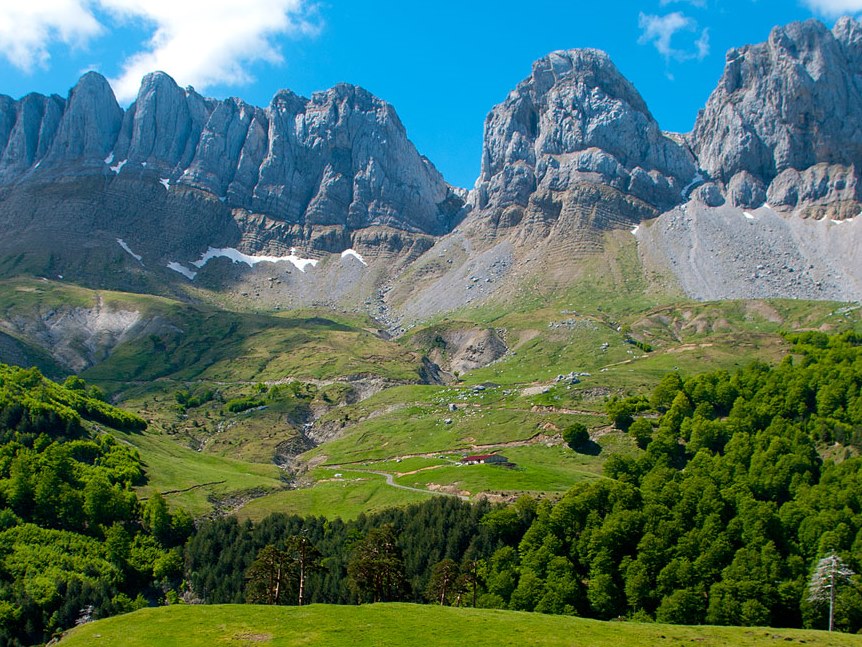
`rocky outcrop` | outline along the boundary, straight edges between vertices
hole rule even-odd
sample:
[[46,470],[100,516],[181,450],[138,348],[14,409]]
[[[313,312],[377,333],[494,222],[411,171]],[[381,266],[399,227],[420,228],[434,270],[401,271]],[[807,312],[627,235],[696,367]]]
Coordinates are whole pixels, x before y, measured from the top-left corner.
[[703,170],[722,187],[733,206],[758,207],[768,200],[773,207],[789,211],[800,211],[805,215],[841,217],[859,212],[858,164],[862,159],[862,26],[851,18],[842,18],[831,31],[818,21],[811,20],[773,29],[767,42],[729,51],[724,75],[698,118],[689,140]]
[[[37,167],[45,156],[56,133],[65,108],[65,100],[55,95],[48,97],[37,94],[30,94],[15,102],[6,96],[0,97],[0,107],[4,111],[0,115],[0,141],[4,144],[0,162],[0,183],[15,180],[30,170]],[[4,137],[4,131],[8,134]]]
[[424,336],[433,336],[431,350],[429,354],[429,358],[450,374],[455,376],[479,368],[487,366],[502,357],[508,352],[508,348],[496,330],[492,329],[460,328],[455,327],[438,330],[432,328]]
[[49,181],[79,174],[101,175],[109,181],[125,178],[163,184],[167,190],[189,188],[208,193],[230,207],[307,229],[304,235],[310,240],[316,227],[340,227],[339,240],[350,241],[350,232],[376,225],[414,233],[437,235],[448,232],[459,217],[463,201],[429,162],[416,151],[392,106],[358,87],[343,84],[305,99],[285,90],[277,94],[267,109],[256,108],[234,98],[220,102],[202,97],[191,88],[182,89],[166,74],[157,72],[144,77],[137,100],[124,112],[118,105],[105,78],[90,71],[71,91],[68,100],[31,94],[19,101],[0,96],[0,185],[14,185],[26,181]]
[[771,182],[768,190],[767,201],[775,208],[781,210],[794,210],[801,207],[806,215],[819,219],[828,216],[840,220],[852,218],[860,213],[860,180],[855,164],[847,166],[836,164],[817,164],[800,171],[793,168],[785,169]]
[[204,127],[213,109],[214,101],[205,99],[190,88],[183,90],[166,74],[159,72],[145,75],[136,100],[125,114],[122,129],[113,153],[113,159],[126,162],[121,171],[134,172],[140,167],[158,172],[161,177],[175,179],[192,163]]
[[859,171],[862,160],[862,25],[845,17],[831,31],[815,20],[774,28],[767,42],[729,51],[723,78],[700,114],[689,140],[708,181],[693,191],[691,202],[666,213],[645,227],[638,228],[639,252],[650,270],[674,275],[687,295],[699,299],[797,298],[802,299],[858,300],[862,294],[862,273],[858,261],[862,248],[862,219],[856,217],[862,208]]
[[[519,223],[527,214],[540,213],[546,219],[556,219],[571,201],[567,195],[580,185],[600,185],[611,188],[625,197],[624,220],[633,221],[655,215],[681,202],[683,190],[691,183],[696,171],[693,158],[683,145],[663,133],[640,95],[603,52],[586,49],[555,52],[535,63],[531,76],[521,82],[502,104],[495,107],[486,119],[481,175],[476,184],[472,198],[474,205],[498,226],[511,226]],[[599,197],[603,191],[580,192]]]
[[352,230],[378,225],[440,235],[450,230],[460,207],[460,200],[451,205],[448,200],[453,194],[440,175],[427,160],[417,154],[393,108],[361,88],[341,84],[328,91],[314,94],[309,101],[286,91],[276,95],[268,110],[268,147],[260,168],[259,179],[250,196],[253,211],[271,214],[287,221],[326,226],[339,225]]
[[102,168],[106,157],[114,146],[123,118],[123,112],[117,102],[107,81],[97,73],[88,72],[71,91],[61,120],[45,160],[46,164],[63,164],[65,172],[76,172],[76,166],[90,164]]

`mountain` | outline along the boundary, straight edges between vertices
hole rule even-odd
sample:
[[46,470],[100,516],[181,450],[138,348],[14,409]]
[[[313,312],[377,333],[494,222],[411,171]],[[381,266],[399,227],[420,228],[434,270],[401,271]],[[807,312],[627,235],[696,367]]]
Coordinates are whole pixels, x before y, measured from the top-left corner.
[[862,26],[851,18],[842,18],[831,31],[815,19],[774,28],[767,42],[728,51],[725,72],[687,139],[698,160],[703,180],[687,205],[670,211],[638,231],[639,247],[648,264],[672,273],[688,295],[701,299],[790,297],[812,299],[857,300],[862,298],[862,228],[859,174],[862,162]]
[[538,281],[548,290],[567,289],[615,231],[634,231],[644,275],[662,277],[692,298],[786,297],[851,300],[862,297],[862,271],[854,261],[861,249],[859,167],[862,155],[862,26],[847,17],[830,30],[815,20],[775,28],[766,43],[730,50],[725,71],[690,134],[663,133],[640,94],[603,52],[587,49],[554,52],[534,63],[531,73],[486,118],[481,174],[470,192],[452,187],[412,145],[393,107],[360,88],[343,83],[306,99],[284,89],[263,109],[237,99],[211,100],[157,72],[144,77],[137,100],[125,111],[118,105],[105,78],[86,73],[65,99],[31,94],[19,100],[0,96],[0,229],[0,275],[34,275],[132,291],[188,295],[192,287],[224,294],[237,306],[276,308],[323,305],[367,311],[392,330],[489,299],[512,300]]
[[436,243],[386,294],[385,301],[397,323],[406,327],[439,314],[495,298],[513,302],[534,291],[537,282],[544,293],[565,291],[580,274],[585,259],[602,251],[608,231],[632,229],[636,224],[683,202],[697,171],[695,160],[682,139],[663,133],[638,92],[603,52],[587,49],[554,52],[533,64],[532,72],[486,117],[481,174],[468,198],[469,213],[459,228]]
[[[669,282],[696,299],[773,298],[856,300],[862,298],[862,234],[858,171],[862,162],[862,60],[859,49],[860,23],[845,17],[831,31],[815,20],[774,28],[767,43],[729,51],[725,72],[690,134],[663,133],[636,90],[601,51],[587,50],[557,51],[535,63],[532,72],[486,119],[482,171],[467,201],[472,209],[457,233],[450,234],[415,264],[420,281],[394,287],[387,298],[407,323],[493,298],[514,302],[539,288],[543,293],[562,293],[590,267],[586,260],[605,249],[607,232],[629,229],[635,234],[643,275],[664,286]],[[436,258],[452,257],[453,248],[459,253],[442,267]]]
[[698,118],[689,140],[703,170],[722,188],[732,204],[743,207],[760,207],[765,201],[782,212],[800,211],[803,216],[844,218],[854,216],[860,212],[859,176],[856,166],[862,158],[862,25],[849,18],[842,18],[831,31],[815,19],[773,29],[767,42],[728,51],[725,72]]
[[[459,217],[463,194],[449,187],[429,161],[417,153],[392,107],[361,88],[342,84],[306,99],[287,91],[279,92],[265,110],[234,99],[218,101],[202,97],[192,89],[181,89],[163,72],[145,76],[136,101],[125,111],[120,108],[105,78],[91,71],[71,90],[68,99],[30,95],[18,101],[0,97],[0,226],[9,234],[0,248],[7,272],[27,271],[89,282],[107,281],[128,289],[147,289],[152,270],[171,275],[168,265],[191,276],[191,263],[209,250],[240,247],[247,252],[287,258],[293,246],[310,254],[368,247],[395,254],[420,252],[428,246],[428,237],[448,232]],[[131,278],[102,278],[123,261]]]
[[603,215],[636,223],[682,202],[682,192],[696,174],[695,160],[686,148],[663,133],[636,89],[626,80],[604,52],[587,49],[555,52],[533,64],[532,74],[518,85],[501,105],[494,107],[486,119],[481,173],[474,190],[472,204],[493,226],[516,227],[525,217],[549,221],[570,215],[571,205],[588,209],[603,202]]

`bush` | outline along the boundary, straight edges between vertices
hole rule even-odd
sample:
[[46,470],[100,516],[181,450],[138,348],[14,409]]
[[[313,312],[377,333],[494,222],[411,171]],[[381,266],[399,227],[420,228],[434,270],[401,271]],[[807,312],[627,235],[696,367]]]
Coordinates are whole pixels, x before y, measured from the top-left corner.
[[561,432],[564,440],[570,448],[576,451],[585,446],[591,441],[587,427],[581,423],[574,423]]
[[251,397],[246,397],[244,398],[240,398],[229,400],[225,405],[226,410],[232,413],[239,413],[254,408],[265,405],[263,401],[257,398]]
[[645,449],[652,439],[653,428],[649,420],[642,418],[638,418],[632,422],[629,428],[628,433],[635,441],[639,448]]

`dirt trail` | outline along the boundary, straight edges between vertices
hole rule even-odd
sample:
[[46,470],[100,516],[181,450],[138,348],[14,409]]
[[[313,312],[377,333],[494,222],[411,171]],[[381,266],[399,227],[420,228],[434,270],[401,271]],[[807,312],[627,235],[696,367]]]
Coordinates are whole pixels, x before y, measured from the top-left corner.
[[373,470],[358,469],[351,467],[349,469],[354,472],[377,475],[385,478],[386,484],[394,488],[426,494],[448,496],[455,496],[464,501],[469,501],[469,497],[465,495],[457,494],[439,490],[435,490],[416,488],[399,484],[394,481],[395,475],[391,473]]
[[557,435],[550,435],[540,432],[527,439],[484,444],[473,444],[458,448],[451,448],[427,452],[404,454],[374,461],[362,460],[333,464],[324,464],[325,467],[334,469],[343,468],[357,471],[353,466],[359,464],[367,464],[373,462],[388,462],[416,458],[436,458],[442,455],[448,455],[470,451],[485,450],[497,448],[520,447],[543,443],[561,444],[563,440]]

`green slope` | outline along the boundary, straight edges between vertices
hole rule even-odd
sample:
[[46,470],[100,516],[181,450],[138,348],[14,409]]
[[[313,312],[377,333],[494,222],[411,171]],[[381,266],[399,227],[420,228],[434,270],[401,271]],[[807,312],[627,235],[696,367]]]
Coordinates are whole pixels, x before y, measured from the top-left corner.
[[[45,320],[58,311],[100,308],[112,312],[137,312],[142,324],[113,347],[89,356],[97,362],[82,374],[104,388],[117,402],[149,420],[149,434],[127,437],[147,462],[152,490],[172,492],[171,501],[200,514],[211,509],[213,500],[232,500],[232,504],[278,489],[244,513],[255,519],[272,510],[352,517],[361,511],[416,501],[423,494],[391,487],[378,474],[333,481],[332,475],[349,467],[391,474],[397,484],[413,488],[509,497],[520,492],[560,493],[579,480],[599,474],[608,455],[631,448],[608,430],[604,409],[606,397],[648,391],[670,370],[689,375],[716,369],[733,370],[756,360],[777,363],[788,351],[782,331],[862,329],[860,311],[844,304],[779,300],[700,303],[689,301],[642,267],[633,238],[625,231],[608,234],[604,252],[579,260],[568,274],[526,285],[483,304],[438,317],[396,340],[381,339],[371,318],[329,311],[243,312],[225,310],[215,294],[195,294],[204,301],[192,304],[160,297],[91,290],[49,281],[17,279],[0,282],[0,321]],[[492,364],[465,373],[449,386],[424,385],[423,356],[432,355],[444,365],[460,349],[435,346],[441,334],[495,329],[510,351]],[[283,491],[275,463],[309,447],[300,435],[302,425],[312,421],[329,441],[300,457],[309,467],[299,490]],[[584,422],[599,441],[598,455],[581,458],[560,447],[559,431],[572,422]],[[513,454],[516,471],[465,470],[452,466],[461,454],[488,451]],[[262,397],[258,384],[268,387],[291,380],[301,383],[301,394],[282,393],[247,411],[228,413],[226,403],[234,399]],[[215,398],[193,407],[177,406],[177,392],[198,396],[211,390]],[[418,455],[434,460],[415,475],[396,462]],[[71,350],[87,354],[89,339],[72,339]],[[556,376],[580,372],[580,383],[556,382]],[[40,347],[23,332],[14,337],[29,348]],[[338,466],[330,472],[314,469],[321,465]]]
[[[88,289],[47,280],[15,279],[0,282],[0,359],[49,367],[49,374],[63,374],[91,363],[81,374],[90,383],[98,384],[125,408],[140,414],[150,423],[146,434],[122,434],[121,439],[140,450],[150,481],[140,494],[165,493],[173,505],[181,505],[197,515],[209,512],[215,504],[229,510],[245,500],[282,487],[281,472],[272,462],[295,440],[312,407],[325,410],[353,396],[350,380],[375,380],[381,384],[422,381],[422,358],[413,350],[378,337],[368,318],[298,310],[288,315],[226,311],[214,305],[184,303],[162,297]],[[231,400],[261,398],[261,405],[244,412],[227,410]],[[209,395],[194,406],[180,406],[176,394]],[[3,327],[16,332],[14,336],[2,332]]]
[[836,647],[862,645],[862,637],[813,631],[784,629],[675,626],[624,622],[603,622],[576,618],[504,611],[401,604],[378,604],[355,607],[323,605],[300,607],[218,606],[176,606],[147,609],[85,625],[70,631],[58,644],[62,646],[189,647],[219,645],[246,645],[352,647],[369,647],[431,645],[438,647],[525,645],[553,647],[640,647],[648,645],[673,645],[694,644],[706,647],[753,647],[762,645],[795,644]]

